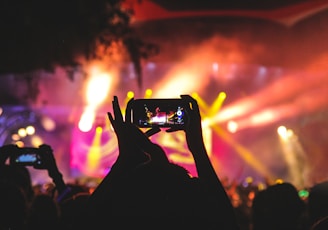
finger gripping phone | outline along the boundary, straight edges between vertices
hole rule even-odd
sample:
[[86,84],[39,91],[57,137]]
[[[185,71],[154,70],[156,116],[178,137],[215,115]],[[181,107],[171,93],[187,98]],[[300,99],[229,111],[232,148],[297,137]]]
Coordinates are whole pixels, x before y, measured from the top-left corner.
[[136,99],[132,102],[131,109],[131,122],[139,127],[144,128],[150,128],[155,126],[162,127],[174,127],[181,128],[185,126],[187,119],[186,109],[188,105],[181,99],[169,98],[171,99]]
[[31,147],[22,147],[24,148],[20,148],[18,152],[12,157],[11,156],[10,163],[12,164],[26,166],[36,166],[41,164],[41,161],[39,153],[39,149]]

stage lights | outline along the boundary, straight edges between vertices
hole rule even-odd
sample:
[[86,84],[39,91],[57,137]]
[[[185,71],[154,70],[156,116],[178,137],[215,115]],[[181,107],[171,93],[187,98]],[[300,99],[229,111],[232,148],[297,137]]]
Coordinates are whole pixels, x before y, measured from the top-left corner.
[[210,116],[214,116],[217,112],[218,111],[219,111],[223,103],[226,98],[226,93],[224,92],[220,92],[212,104],[210,110],[209,114]]
[[214,72],[218,72],[219,68],[219,64],[217,63],[213,63],[212,65],[212,69]]
[[[216,100],[211,104],[213,105],[209,105],[196,93],[191,94],[197,101],[200,108],[202,117],[206,118],[206,124],[211,126],[212,130],[216,133],[238,153],[242,159],[263,175],[266,177],[272,178],[272,176],[268,169],[264,167],[262,163],[257,160],[250,151],[246,149],[246,148],[235,141],[232,136],[217,124],[216,119],[218,115],[218,110],[215,111],[214,108],[220,109],[223,102],[226,97],[226,93],[222,92],[218,94]],[[231,121],[230,124],[230,131],[236,131],[238,128],[238,124]]]
[[56,126],[56,124],[54,120],[47,116],[43,116],[41,119],[41,123],[43,127],[46,131],[51,131],[55,130]]
[[78,123],[79,130],[83,132],[87,132],[91,130],[94,122],[95,122],[95,114],[97,109],[104,101],[107,97],[112,83],[112,76],[108,73],[100,71],[97,67],[93,67],[91,71],[91,75],[87,85],[86,96],[86,100],[87,104],[85,109],[82,114]]
[[151,89],[146,89],[144,96],[144,98],[150,98],[152,96],[153,92]]
[[35,133],[35,129],[34,126],[29,125],[29,126],[26,127],[26,131],[27,135],[33,135]]
[[[132,91],[128,91],[126,95],[126,98],[124,100],[124,105],[126,105],[131,99],[135,97],[135,93]],[[123,110],[122,112],[124,113]]]
[[111,77],[109,74],[105,73],[101,73],[99,74],[91,77],[88,83],[86,95],[86,99],[88,104],[98,105],[102,103],[107,97],[111,83]]
[[78,126],[81,132],[87,132],[91,130],[93,125],[93,123],[95,119],[95,112],[91,109],[86,109],[83,113],[79,121]]
[[35,134],[35,127],[31,125],[29,125],[25,128],[19,128],[17,132],[18,136],[16,135],[12,135],[12,138],[16,138],[15,139],[19,138],[23,138],[29,135],[30,135],[30,136]]
[[308,181],[307,175],[308,171],[306,155],[304,151],[302,146],[293,130],[288,128],[284,126],[280,126],[276,129],[280,140],[282,157],[288,168],[288,176],[289,180],[293,181],[293,183],[297,188],[301,188],[306,186],[306,181]]
[[282,140],[287,141],[294,136],[293,130],[289,129],[288,129],[284,126],[280,126],[277,128],[277,132]]
[[130,99],[134,97],[134,92],[132,91],[128,91],[127,96],[128,99]]
[[227,124],[227,128],[229,132],[233,133],[237,132],[238,128],[238,123],[237,123],[234,121],[229,121]]
[[16,145],[20,147],[24,147],[25,145],[26,140],[25,138],[29,137],[29,141],[32,145],[33,146],[37,147],[43,143],[43,140],[39,137],[35,135],[36,130],[34,126],[32,125],[28,125],[24,128],[19,128],[15,134],[14,132],[11,136],[12,142],[16,144]]
[[22,138],[26,137],[27,135],[26,129],[24,128],[20,128],[18,131],[18,135]]

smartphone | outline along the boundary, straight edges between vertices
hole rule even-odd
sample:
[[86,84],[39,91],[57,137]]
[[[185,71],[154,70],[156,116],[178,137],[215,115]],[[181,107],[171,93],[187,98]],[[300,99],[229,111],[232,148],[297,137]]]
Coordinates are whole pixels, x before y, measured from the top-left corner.
[[41,163],[41,161],[38,153],[37,152],[38,149],[34,148],[24,147],[26,148],[20,148],[19,154],[15,154],[17,155],[11,160],[11,164],[21,165],[26,166],[31,166],[40,165]]
[[133,100],[131,107],[131,122],[139,127],[144,128],[150,128],[155,126],[162,127],[174,127],[181,128],[187,123],[186,109],[188,105],[181,99],[169,98],[171,99],[137,99]]

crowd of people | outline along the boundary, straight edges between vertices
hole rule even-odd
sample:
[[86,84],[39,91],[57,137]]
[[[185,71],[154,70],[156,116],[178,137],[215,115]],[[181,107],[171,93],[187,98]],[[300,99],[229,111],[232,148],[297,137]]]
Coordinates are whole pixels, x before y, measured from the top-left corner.
[[[53,183],[44,188],[32,186],[30,174],[25,164],[14,160],[23,152],[18,146],[10,144],[0,147],[0,229],[26,230],[39,229],[71,229],[197,229],[248,230],[315,230],[328,229],[328,182],[323,182],[308,189],[308,196],[300,196],[299,192],[293,184],[286,182],[268,184],[263,188],[254,185],[228,184],[217,175],[208,156],[204,145],[201,126],[201,118],[197,101],[188,95],[180,96],[189,106],[186,110],[188,122],[183,128],[189,150],[193,156],[197,172],[197,177],[193,177],[182,167],[170,161],[161,146],[152,142],[149,137],[162,130],[155,128],[146,133],[130,122],[129,106],[133,99],[128,103],[124,118],[116,95],[113,100],[113,113],[107,113],[117,137],[119,154],[110,171],[93,190],[84,185],[65,182],[57,166],[52,147],[44,144],[37,149],[38,160],[31,165],[37,169],[46,170]],[[167,132],[178,131],[171,127]]]

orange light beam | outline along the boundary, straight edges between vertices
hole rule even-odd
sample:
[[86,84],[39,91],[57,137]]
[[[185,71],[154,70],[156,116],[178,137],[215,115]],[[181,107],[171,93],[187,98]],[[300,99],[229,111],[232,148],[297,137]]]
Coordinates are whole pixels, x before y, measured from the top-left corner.
[[260,162],[255,158],[253,156],[251,152],[243,146],[238,143],[224,130],[219,126],[218,125],[214,125],[213,127],[212,125],[213,130],[227,143],[231,146],[232,146],[235,151],[242,157],[242,159],[263,175],[264,177],[273,178],[273,176],[271,172],[266,169],[261,162]]
[[[272,173],[268,171],[265,167],[264,168],[261,162],[260,162],[255,158],[254,158],[252,153],[243,146],[238,143],[224,130],[217,124],[214,123],[210,125],[216,133],[227,143],[238,153],[241,158],[264,176],[272,178],[273,177]],[[200,107],[200,109],[202,109],[208,113],[204,112],[205,116],[210,113],[214,113],[214,109],[217,108],[221,108],[214,102],[211,106],[211,107],[207,105],[205,101],[201,99],[201,97],[197,94],[192,94],[192,95],[197,101]],[[216,99],[216,101],[219,101],[219,99]],[[220,100],[222,100],[223,96],[221,95],[222,98]],[[221,96],[219,94],[218,98]]]

